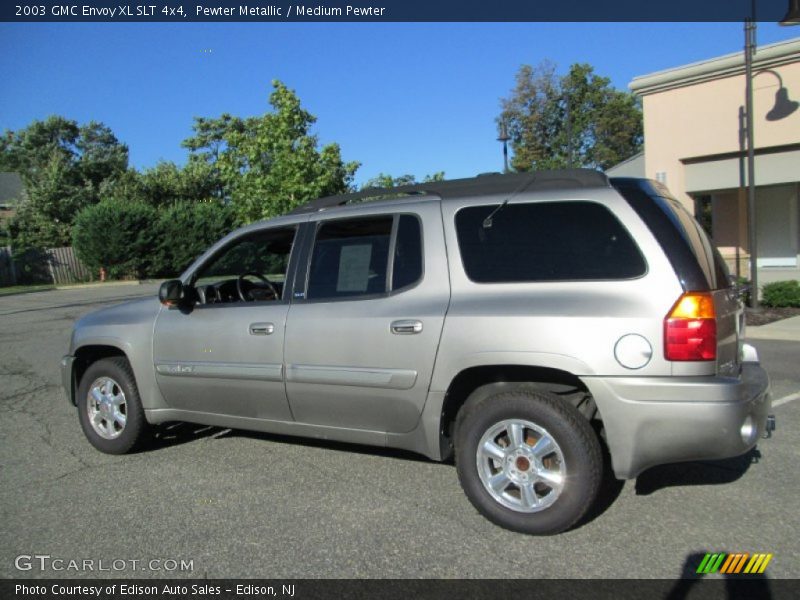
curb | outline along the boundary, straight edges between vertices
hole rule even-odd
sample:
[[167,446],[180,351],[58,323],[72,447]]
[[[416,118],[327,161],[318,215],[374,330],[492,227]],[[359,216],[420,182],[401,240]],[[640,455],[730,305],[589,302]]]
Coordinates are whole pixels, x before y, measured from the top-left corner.
[[20,291],[11,293],[6,293],[0,294],[0,298],[7,297],[12,297],[12,296],[29,294],[38,293],[44,293],[57,290],[55,287],[44,287],[46,288]]
[[765,340],[788,341],[800,342],[800,316],[793,316],[760,326],[747,326],[745,330],[745,338],[749,340]]
[[745,336],[745,341],[756,340],[787,341],[800,342],[800,334],[792,332],[785,332],[765,331],[767,332],[752,331],[749,327]]
[[75,284],[55,286],[55,290],[68,290],[77,289],[125,286],[144,285],[157,283],[157,280],[125,280],[121,281],[96,282],[83,284]]

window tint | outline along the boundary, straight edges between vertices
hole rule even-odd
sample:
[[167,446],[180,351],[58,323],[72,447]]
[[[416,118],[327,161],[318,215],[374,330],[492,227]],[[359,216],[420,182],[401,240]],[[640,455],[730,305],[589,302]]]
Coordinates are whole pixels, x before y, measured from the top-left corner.
[[685,290],[699,291],[729,287],[732,283],[727,266],[701,226],[696,220],[669,192],[665,187],[654,181],[624,178],[618,179],[614,178],[612,183],[639,215],[657,239],[664,250]]
[[392,278],[392,290],[397,290],[411,285],[417,282],[422,276],[422,249],[420,223],[418,218],[410,215],[400,215],[398,223],[397,236],[395,244],[394,260]]
[[234,278],[246,273],[257,273],[268,277],[272,281],[284,281],[295,232],[293,228],[291,229],[260,231],[241,238],[221,251],[198,273],[197,280],[201,283],[219,279]]
[[539,281],[626,279],[643,275],[646,270],[645,262],[633,240],[618,220],[603,206],[595,203],[575,201],[520,204],[505,205],[498,210],[498,205],[465,208],[458,212],[456,219],[457,236],[464,266],[470,279],[480,283]]
[[671,209],[678,215],[682,228],[704,274],[711,285],[712,289],[722,289],[731,286],[730,275],[727,266],[716,248],[711,242],[707,234],[698,221],[676,200],[670,200]]
[[333,221],[325,223],[318,229],[311,262],[307,292],[307,299],[334,298],[386,293],[388,256],[393,220],[393,216]]

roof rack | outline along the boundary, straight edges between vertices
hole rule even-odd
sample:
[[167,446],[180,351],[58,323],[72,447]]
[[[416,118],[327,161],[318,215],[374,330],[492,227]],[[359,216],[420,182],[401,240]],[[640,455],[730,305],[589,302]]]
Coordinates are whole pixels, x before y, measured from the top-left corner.
[[435,196],[440,199],[465,196],[514,194],[526,191],[548,189],[563,189],[579,187],[609,187],[609,181],[605,174],[598,171],[587,169],[565,169],[559,170],[503,174],[497,173],[482,174],[476,177],[443,181],[436,181],[390,188],[369,188],[357,192],[319,198],[295,209],[289,214],[298,214],[316,212],[340,206],[371,200],[378,201],[396,198],[400,196]]

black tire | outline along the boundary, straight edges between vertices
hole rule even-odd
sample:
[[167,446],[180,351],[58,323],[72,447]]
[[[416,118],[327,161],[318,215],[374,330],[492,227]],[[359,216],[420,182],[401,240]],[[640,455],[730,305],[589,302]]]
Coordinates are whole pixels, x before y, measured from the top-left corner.
[[[88,440],[96,449],[109,454],[124,454],[135,450],[148,435],[149,431],[133,373],[127,359],[123,357],[111,357],[102,359],[90,365],[82,377],[76,396],[80,424]],[[97,411],[98,403],[94,402],[94,408],[90,407],[89,395],[94,384],[103,381],[113,383],[112,390],[116,397],[124,396],[124,403],[117,411],[125,416],[124,426],[112,419],[104,418],[102,414],[99,429],[114,437],[109,440],[93,426],[90,411]]]
[[[576,524],[595,502],[603,475],[603,464],[600,444],[588,421],[573,407],[552,394],[532,389],[520,389],[466,401],[456,420],[455,451],[456,465],[460,483],[469,500],[481,514],[496,524],[513,531],[537,535],[552,535],[568,529]],[[540,458],[533,452],[536,441],[549,438],[555,450],[538,462],[533,461]],[[494,442],[493,451],[503,450],[503,458],[487,458],[485,451],[478,457],[478,447],[484,437]],[[538,430],[522,425],[524,444],[514,445],[511,439],[512,426],[518,433],[520,424],[533,424]],[[499,479],[500,491],[489,492],[489,479]],[[557,471],[557,483],[551,484],[541,478]],[[491,437],[499,430],[498,438]],[[488,481],[485,486],[481,475]]]

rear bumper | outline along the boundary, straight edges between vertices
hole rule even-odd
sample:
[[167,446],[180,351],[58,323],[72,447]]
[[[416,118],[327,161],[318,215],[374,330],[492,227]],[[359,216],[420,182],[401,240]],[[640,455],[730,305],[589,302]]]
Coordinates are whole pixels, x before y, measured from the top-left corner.
[[75,405],[73,378],[73,365],[75,357],[70,355],[66,355],[62,357],[60,365],[61,369],[61,375],[62,387],[66,395],[67,400],[72,404]]
[[720,459],[742,455],[754,447],[760,439],[769,433],[767,421],[771,406],[767,372],[757,363],[744,363],[740,377],[583,378],[594,397],[603,420],[615,475],[621,479],[632,479],[648,468],[661,464],[704,459]]

